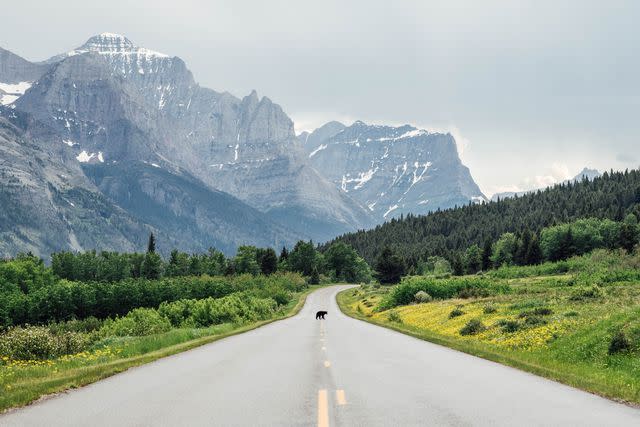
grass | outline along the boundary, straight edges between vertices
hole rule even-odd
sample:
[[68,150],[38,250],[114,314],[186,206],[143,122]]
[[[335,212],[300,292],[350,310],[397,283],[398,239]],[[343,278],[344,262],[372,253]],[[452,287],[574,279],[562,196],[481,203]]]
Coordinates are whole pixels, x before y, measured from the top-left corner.
[[4,365],[0,365],[0,412],[28,404],[44,396],[83,386],[140,365],[168,356],[192,349],[227,337],[248,331],[281,319],[293,316],[301,310],[308,294],[321,286],[313,286],[293,299],[277,316],[271,319],[244,325],[223,324],[205,328],[184,328],[174,329],[162,334],[139,337],[114,338],[106,342],[102,342],[100,348],[52,360],[38,361],[22,361],[13,362],[6,360]]
[[[640,330],[640,284],[633,282],[619,283],[601,288],[602,294],[574,286],[572,276],[568,273],[562,276],[529,276],[508,280],[513,292],[480,298],[435,300],[427,303],[403,305],[387,310],[385,305],[393,288],[378,288],[368,287],[346,290],[338,294],[337,300],[342,311],[349,316],[464,352],[523,370],[616,400],[634,404],[640,403],[640,347],[637,342],[632,350],[610,355],[608,349],[613,336],[622,329],[638,334]],[[451,317],[451,312],[460,310],[463,314]],[[575,295],[588,295],[577,299]]]

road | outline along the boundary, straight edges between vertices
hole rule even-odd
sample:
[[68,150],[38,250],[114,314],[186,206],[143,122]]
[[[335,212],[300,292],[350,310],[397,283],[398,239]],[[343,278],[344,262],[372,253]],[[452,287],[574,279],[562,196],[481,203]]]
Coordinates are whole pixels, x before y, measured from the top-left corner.
[[[382,328],[346,317],[336,308],[335,295],[344,285],[319,290],[310,295],[302,311],[296,316],[133,369],[80,389],[56,396],[0,417],[1,426],[288,426],[499,426],[553,425],[558,426],[640,426],[640,411],[533,375],[419,340]],[[322,308],[329,311],[326,321],[316,321],[313,314]]]

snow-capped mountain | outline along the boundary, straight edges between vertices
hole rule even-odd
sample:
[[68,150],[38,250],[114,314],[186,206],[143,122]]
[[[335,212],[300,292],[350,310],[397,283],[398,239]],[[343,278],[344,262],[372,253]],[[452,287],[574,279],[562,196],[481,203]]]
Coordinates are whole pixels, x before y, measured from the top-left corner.
[[308,157],[315,168],[344,192],[368,207],[379,222],[404,214],[423,214],[441,208],[446,208],[485,200],[484,196],[472,178],[468,169],[461,163],[454,138],[449,134],[433,133],[407,125],[398,127],[371,125],[358,121],[349,127],[337,122],[330,122],[311,133],[300,136]]
[[40,77],[46,70],[47,66],[43,64],[35,64],[25,60],[18,56],[6,50],[0,48],[0,105],[10,105],[21,96],[31,87],[32,83]]
[[[189,243],[177,246],[186,249],[198,249],[209,244],[223,247],[231,251],[239,244],[281,245],[299,238],[321,240],[373,224],[369,212],[315,171],[294,134],[292,122],[279,106],[266,97],[259,98],[255,91],[242,99],[199,86],[182,60],[137,46],[124,36],[104,33],[90,39],[78,48],[39,64],[31,63],[12,54],[2,56],[0,81],[11,86],[11,93],[0,93],[11,97],[0,115],[17,129],[11,140],[36,140],[36,134],[47,133],[38,143],[51,145],[47,149],[64,154],[61,167],[73,161],[72,183],[64,183],[65,190],[77,185],[114,204],[112,211],[128,215],[145,227],[155,227],[158,231]],[[23,237],[15,237],[17,247],[31,247]],[[15,124],[26,117],[30,124],[28,131]],[[140,199],[154,204],[154,210],[139,205]],[[48,208],[53,216],[61,208],[54,203]],[[90,240],[80,244],[84,249],[96,247]],[[46,251],[59,247],[40,242]],[[12,225],[20,226],[17,217]]]

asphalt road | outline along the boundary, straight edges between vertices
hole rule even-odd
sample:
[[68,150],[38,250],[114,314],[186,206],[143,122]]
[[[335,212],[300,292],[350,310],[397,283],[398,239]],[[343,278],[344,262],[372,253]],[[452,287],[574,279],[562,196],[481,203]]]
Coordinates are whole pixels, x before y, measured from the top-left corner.
[[[336,308],[335,295],[342,286],[322,289],[310,295],[305,306],[297,316],[136,368],[83,388],[57,396],[0,417],[1,426],[287,426],[291,425],[310,426],[465,426],[469,425],[514,426],[640,426],[640,411],[545,379],[346,317]],[[326,321],[314,320],[315,311],[323,309],[329,310]]]

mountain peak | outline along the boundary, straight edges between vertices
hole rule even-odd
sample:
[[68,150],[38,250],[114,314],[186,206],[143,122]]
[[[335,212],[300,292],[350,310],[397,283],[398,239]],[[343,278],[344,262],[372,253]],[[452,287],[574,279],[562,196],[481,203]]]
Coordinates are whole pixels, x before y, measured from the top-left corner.
[[102,52],[128,52],[135,49],[135,45],[126,37],[122,35],[113,33],[106,32],[90,37],[79,50],[95,51]]
[[135,45],[132,41],[125,36],[115,33],[103,32],[103,33],[90,37],[82,46],[66,53],[54,56],[44,63],[54,63],[69,57],[90,52],[113,57],[120,58],[124,56],[136,56],[143,59],[166,58],[170,56],[165,54]]

